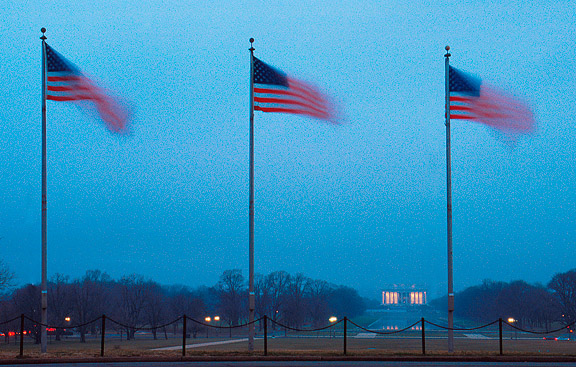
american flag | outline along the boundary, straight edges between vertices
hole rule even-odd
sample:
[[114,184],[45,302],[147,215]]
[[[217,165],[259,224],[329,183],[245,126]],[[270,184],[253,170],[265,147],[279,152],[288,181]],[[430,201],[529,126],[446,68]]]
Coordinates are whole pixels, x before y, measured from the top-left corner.
[[535,127],[535,121],[532,113],[527,105],[519,101],[512,96],[506,93],[484,85],[480,80],[453,67],[449,67],[450,119],[463,119],[477,121],[496,129],[506,134],[510,134],[515,135],[523,133],[529,133],[533,131]]
[[295,79],[254,57],[254,110],[269,112],[289,113],[305,115],[332,122],[336,122],[335,110],[333,105],[326,96],[313,86]]
[[79,69],[46,44],[46,56],[47,78],[46,99],[56,101],[68,101],[73,102],[84,108],[95,108],[106,125],[112,132],[122,133],[126,132],[129,115],[128,109],[123,106],[118,99],[110,95],[81,73]]

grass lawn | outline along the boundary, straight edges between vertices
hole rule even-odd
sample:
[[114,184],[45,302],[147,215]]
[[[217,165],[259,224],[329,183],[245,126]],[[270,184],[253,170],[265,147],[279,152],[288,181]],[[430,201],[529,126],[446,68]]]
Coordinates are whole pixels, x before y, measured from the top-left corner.
[[[330,337],[326,335],[300,335],[299,337],[278,335],[268,339],[268,355],[339,355],[343,353],[343,339],[341,335]],[[351,336],[347,337],[347,355],[420,355],[422,351],[421,339],[416,332],[401,337],[397,335],[371,338],[356,338]],[[154,340],[148,337],[138,338],[130,341],[110,338],[105,341],[105,356],[113,357],[148,356],[164,356],[177,357],[181,355],[182,337]],[[28,340],[24,346],[24,357],[50,357],[57,358],[96,357],[100,356],[100,338],[91,338],[85,343],[80,343],[78,339],[71,339],[49,342],[47,355],[40,355],[40,346]],[[576,341],[557,341],[538,338],[517,340],[508,338],[503,340],[503,350],[506,355],[576,355]],[[194,338],[187,339],[186,355],[249,355],[247,341],[214,345],[204,345],[195,349],[194,344],[202,344],[232,340],[224,337]],[[475,339],[457,335],[455,342],[456,355],[499,355],[499,339]],[[447,355],[447,341],[443,333],[426,338],[426,351],[428,355]],[[9,344],[0,343],[0,359],[15,358],[19,353],[19,344],[13,342]],[[255,354],[262,355],[264,348],[264,339],[258,338],[255,342]],[[163,347],[179,347],[175,350],[163,351],[155,351],[151,349]],[[232,339],[245,339],[247,336],[236,336]]]

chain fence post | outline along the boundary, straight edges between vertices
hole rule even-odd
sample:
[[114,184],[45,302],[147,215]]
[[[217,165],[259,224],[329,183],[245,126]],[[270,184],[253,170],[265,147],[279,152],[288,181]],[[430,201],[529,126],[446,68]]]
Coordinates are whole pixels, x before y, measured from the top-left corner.
[[503,355],[503,329],[502,318],[499,318],[499,354],[502,355]]
[[426,353],[425,336],[425,320],[423,317],[421,320],[422,344],[422,354],[425,355]]
[[184,313],[183,318],[183,327],[182,346],[182,356],[184,357],[186,354],[186,343],[187,325],[187,317]]
[[103,357],[104,357],[105,345],[105,341],[106,323],[106,317],[104,313],[102,316],[101,336],[101,349],[100,356]]
[[20,319],[20,346],[19,355],[22,359],[23,355],[23,347],[24,329],[24,314],[21,314]]
[[268,334],[267,329],[268,319],[267,315],[265,315],[263,316],[264,322],[264,356],[267,356],[268,354]]
[[347,317],[344,317],[343,326],[343,354],[346,355],[347,355]]

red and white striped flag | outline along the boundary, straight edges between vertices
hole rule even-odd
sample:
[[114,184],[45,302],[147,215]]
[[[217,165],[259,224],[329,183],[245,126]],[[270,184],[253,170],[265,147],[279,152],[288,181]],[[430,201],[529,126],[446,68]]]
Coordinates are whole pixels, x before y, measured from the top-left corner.
[[336,123],[336,117],[335,108],[328,97],[313,86],[293,78],[254,57],[254,110],[269,112],[288,113],[305,115]]
[[532,113],[528,106],[507,93],[486,86],[478,79],[450,66],[449,69],[450,119],[462,119],[480,122],[493,128],[507,135],[516,135],[530,133],[535,129],[535,121]]
[[56,101],[67,101],[74,102],[84,108],[96,108],[99,115],[105,123],[109,130],[118,133],[123,133],[127,132],[127,125],[130,114],[128,109],[121,103],[119,99],[111,95],[98,86],[92,81],[81,73],[79,69],[46,44],[47,89],[46,92],[46,99]]

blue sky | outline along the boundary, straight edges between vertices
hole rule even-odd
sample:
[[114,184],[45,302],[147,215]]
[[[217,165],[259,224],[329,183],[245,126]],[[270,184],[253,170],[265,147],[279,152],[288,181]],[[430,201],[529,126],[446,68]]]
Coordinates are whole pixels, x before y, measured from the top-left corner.
[[444,45],[452,46],[451,64],[515,94],[532,106],[538,126],[535,134],[521,138],[512,149],[487,127],[466,121],[452,122],[454,233],[454,278],[457,291],[487,278],[506,281],[518,279],[546,283],[554,273],[576,268],[572,253],[576,236],[576,176],[574,168],[575,126],[575,40],[573,32],[575,1],[333,1],[322,3],[302,1],[250,1],[174,2],[154,0],[109,2],[56,0],[42,3],[10,2],[2,5],[4,24],[0,32],[3,95],[0,99],[1,167],[0,184],[0,255],[23,283],[40,281],[41,27],[46,27],[49,44],[101,84],[129,101],[135,113],[130,137],[111,135],[102,123],[68,103],[48,102],[48,272],[79,276],[89,269],[100,269],[115,277],[136,272],[166,284],[211,285],[225,269],[248,267],[248,145],[249,37],[254,37],[257,58],[319,86],[339,102],[347,123],[338,127],[300,116],[256,113],[256,272],[283,270],[354,287],[375,298],[380,287],[390,283],[427,284],[436,296],[446,290],[444,75]]

